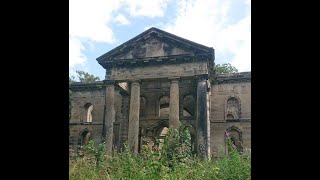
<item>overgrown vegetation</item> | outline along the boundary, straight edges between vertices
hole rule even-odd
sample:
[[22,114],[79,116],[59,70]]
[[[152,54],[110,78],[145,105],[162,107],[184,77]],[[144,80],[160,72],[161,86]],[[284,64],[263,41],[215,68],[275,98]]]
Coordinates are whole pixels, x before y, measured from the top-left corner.
[[233,66],[229,63],[225,63],[223,64],[216,64],[214,68],[214,69],[216,73],[216,74],[220,74],[233,73],[237,73],[238,71],[238,69]]
[[159,149],[148,146],[143,146],[142,152],[138,155],[133,155],[127,146],[123,152],[116,153],[112,156],[105,155],[105,144],[96,145],[91,141],[79,151],[76,156],[70,158],[69,171],[69,179],[74,180],[90,179],[94,180],[103,179],[137,179],[146,180],[157,179],[161,180],[172,179],[208,179],[235,180],[239,179],[244,180],[251,179],[250,173],[251,169],[250,163],[251,159],[249,155],[240,155],[234,148],[228,156],[224,155],[218,158],[210,160],[203,159],[191,154],[191,138],[187,128],[182,127],[179,129],[170,129],[163,143],[160,143]]
[[[97,81],[100,81],[100,78],[99,77],[84,71],[78,71],[77,69],[76,74],[77,74],[78,82],[90,83],[93,83]],[[72,77],[69,77],[69,82],[77,82],[77,81],[76,81],[74,76],[70,76]]]

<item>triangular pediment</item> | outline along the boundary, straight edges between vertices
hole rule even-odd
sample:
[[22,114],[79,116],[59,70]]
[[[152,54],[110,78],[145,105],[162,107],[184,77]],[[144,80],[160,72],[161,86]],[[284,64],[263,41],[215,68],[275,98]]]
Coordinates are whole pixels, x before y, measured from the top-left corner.
[[151,37],[145,40],[141,40],[125,52],[119,53],[116,57],[115,55],[114,59],[134,59],[139,58],[158,57],[166,56],[179,55],[194,55],[195,53],[191,48],[187,48],[180,45],[180,46],[173,42],[167,42],[159,38],[155,37]]
[[119,59],[137,59],[155,57],[171,56],[184,55],[193,55],[209,53],[213,53],[213,48],[207,47],[169,33],[156,28],[151,28],[126,42],[106,53],[98,58],[97,59],[100,64],[102,64],[107,61],[113,61]]

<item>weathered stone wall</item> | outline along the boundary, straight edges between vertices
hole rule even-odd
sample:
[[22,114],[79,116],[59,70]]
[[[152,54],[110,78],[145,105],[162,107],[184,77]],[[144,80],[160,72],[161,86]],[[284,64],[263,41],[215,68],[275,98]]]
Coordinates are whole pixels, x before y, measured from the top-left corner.
[[86,103],[91,103],[93,106],[92,116],[93,118],[92,122],[103,122],[103,116],[105,101],[105,90],[102,86],[101,89],[95,89],[81,90],[73,91],[72,93],[71,100],[72,98],[71,107],[72,105],[71,113],[71,117],[70,121],[73,122],[85,122],[86,120],[86,112],[85,107],[84,107]]
[[243,141],[244,151],[246,151],[246,148],[251,148],[251,123],[249,122],[220,122],[222,123],[217,122],[215,123],[211,123],[211,134],[210,132],[211,138],[211,152],[213,156],[217,156],[223,154],[225,154],[226,150],[225,131],[227,129],[233,126],[238,128],[241,130],[242,136]]
[[225,104],[228,97],[234,96],[239,98],[240,99],[241,111],[241,119],[251,119],[251,82],[239,82],[241,83],[236,83],[216,84],[211,86],[211,122],[215,122],[217,121],[221,122],[225,122]]
[[102,133],[103,126],[102,123],[96,124],[96,123],[94,124],[69,124],[70,133],[69,138],[69,145],[70,145],[74,148],[81,144],[80,143],[81,138],[80,135],[84,130],[88,130],[91,134],[90,140],[91,139],[96,143],[101,143]]
[[[217,155],[220,153],[225,153],[226,148],[225,135],[225,131],[229,128],[233,126],[240,129],[242,135],[244,150],[245,152],[247,148],[251,148],[251,84],[250,79],[244,80],[237,80],[233,79],[233,81],[229,80],[224,82],[220,81],[217,81],[211,85],[211,91],[210,104],[211,114],[210,118],[211,124],[211,152],[213,155]],[[226,104],[229,97],[234,97],[239,100],[240,110],[240,119],[228,120],[226,118]]]
[[[73,89],[71,99],[71,105],[72,105],[70,122],[69,126],[70,130],[69,140],[69,144],[73,146],[79,145],[81,137],[80,138],[81,134],[84,130],[88,130],[91,134],[91,138],[96,143],[101,143],[102,139],[104,113],[105,99],[105,87],[103,86],[100,87],[96,86],[95,87],[83,89],[84,88],[78,89]],[[115,132],[114,143],[115,144],[119,145],[120,139],[119,128],[120,130],[120,125],[123,120],[123,113],[121,112],[122,102],[122,97],[119,92],[120,91],[115,91],[115,120],[114,125],[115,123],[115,130],[119,132]],[[92,122],[90,123],[86,122],[86,115],[87,113],[85,107],[84,107],[86,103],[90,103],[93,105],[92,116]]]
[[[243,144],[245,148],[251,148],[251,83],[248,81],[235,82],[212,83],[210,93],[210,149],[212,154],[217,155],[220,153],[225,153],[225,130],[233,126],[239,128],[242,134]],[[70,124],[70,146],[79,144],[80,134],[84,129],[88,129],[91,133],[91,137],[97,143],[101,142],[103,127],[103,115],[105,100],[105,87],[98,89],[91,89],[74,91],[72,97],[72,108]],[[160,98],[167,95],[170,99],[170,83],[169,79],[163,78],[162,79],[146,80],[141,80],[141,91],[140,95],[144,100],[144,104],[141,104],[140,108],[139,127],[142,128],[141,133],[146,136],[151,132],[153,136],[158,133],[159,128],[163,126],[168,126],[169,116],[163,117],[159,117],[160,103]],[[196,134],[196,127],[197,81],[192,77],[190,78],[184,78],[179,81],[179,119],[183,125],[188,124],[192,125]],[[115,115],[113,144],[119,148],[123,148],[123,143],[127,141],[128,135],[129,102],[130,100],[129,95],[121,95],[116,89],[115,94]],[[225,108],[228,97],[235,97],[239,99],[241,111],[240,120],[226,121]],[[87,102],[94,105],[93,114],[93,120],[91,124],[82,123],[85,119],[85,110],[84,106]],[[187,107],[190,112],[194,113],[190,116],[185,116],[184,108]],[[185,99],[188,95],[189,97]]]

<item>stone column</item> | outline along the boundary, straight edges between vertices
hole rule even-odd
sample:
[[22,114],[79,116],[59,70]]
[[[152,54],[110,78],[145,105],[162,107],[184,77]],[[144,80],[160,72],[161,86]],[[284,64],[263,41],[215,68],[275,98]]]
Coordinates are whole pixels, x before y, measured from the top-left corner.
[[114,83],[116,82],[109,80],[105,80],[104,82],[106,85],[106,103],[105,128],[105,132],[106,130],[105,136],[106,150],[107,154],[111,155],[112,151],[113,143],[113,124],[115,120],[115,109],[114,105],[115,101],[114,92]]
[[138,80],[134,80],[136,81],[132,81],[131,85],[130,102],[129,120],[128,139],[128,143],[129,147],[134,154],[137,154],[138,152],[138,147],[139,141],[138,143],[139,129],[139,121],[140,101],[140,81]]
[[200,75],[196,77],[198,82],[197,85],[197,151],[198,155],[206,158],[210,158],[210,122],[208,114],[208,92],[207,75]]
[[172,77],[174,78],[169,78],[170,82],[170,101],[169,108],[170,106],[169,117],[169,127],[178,128],[181,124],[179,120],[179,78],[177,77]]

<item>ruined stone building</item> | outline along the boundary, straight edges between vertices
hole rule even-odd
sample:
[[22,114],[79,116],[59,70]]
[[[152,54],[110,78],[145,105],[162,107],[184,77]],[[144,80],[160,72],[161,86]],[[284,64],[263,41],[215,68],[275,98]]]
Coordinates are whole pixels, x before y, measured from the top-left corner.
[[161,139],[166,133],[168,127],[177,127],[181,125],[191,125],[192,149],[202,156],[215,155],[229,151],[226,145],[227,133],[240,153],[251,148],[251,72],[246,72],[216,75],[213,69],[215,64],[214,48],[204,46],[161,30],[156,28],[151,28],[97,58],[98,63],[106,70],[105,80],[90,84],[80,83],[74,83],[69,86],[72,92],[72,107],[69,125],[70,132],[69,137],[69,145],[73,147],[86,144],[91,139],[98,143],[105,140],[108,153],[114,150],[118,150],[124,147],[126,141],[134,153],[140,152],[142,144],[154,144],[156,139]]

